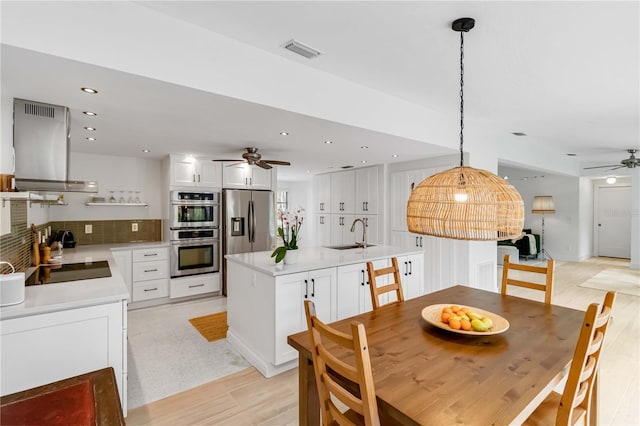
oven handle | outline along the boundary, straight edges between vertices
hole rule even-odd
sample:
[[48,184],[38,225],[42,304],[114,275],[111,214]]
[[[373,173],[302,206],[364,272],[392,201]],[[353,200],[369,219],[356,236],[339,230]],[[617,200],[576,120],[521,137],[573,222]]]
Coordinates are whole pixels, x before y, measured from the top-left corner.
[[195,238],[193,239],[189,239],[175,240],[171,241],[171,244],[177,246],[181,246],[198,245],[204,243],[210,243],[215,245],[218,240],[214,238]]
[[173,200],[172,202],[171,200],[171,205],[176,206],[210,206],[219,205],[219,203],[209,200]]

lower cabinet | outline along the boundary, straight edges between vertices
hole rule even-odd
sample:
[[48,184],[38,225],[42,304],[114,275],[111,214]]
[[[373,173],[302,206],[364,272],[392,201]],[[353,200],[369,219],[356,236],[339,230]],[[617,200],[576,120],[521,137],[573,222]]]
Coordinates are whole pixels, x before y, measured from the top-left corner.
[[129,301],[133,300],[132,299],[132,251],[129,247],[129,249],[111,249],[112,254],[120,273],[122,277],[125,282],[129,295]]
[[172,278],[170,281],[170,285],[169,298],[177,298],[197,295],[221,290],[220,273],[212,273],[210,274],[204,274],[180,278]]
[[169,296],[169,280],[168,251],[168,247],[159,247],[155,248],[132,249],[132,301],[134,302],[164,297]]
[[399,268],[400,268],[403,293],[405,300],[411,299],[425,294],[423,283],[424,281],[424,277],[423,254],[415,254],[413,255],[402,256],[397,258]]
[[332,301],[336,286],[336,267],[306,272],[280,276],[275,278],[275,330],[276,334],[275,347],[275,365],[297,358],[298,352],[287,344],[287,336],[307,329],[306,317],[304,307],[304,300],[310,300],[314,302],[317,314],[321,321],[329,323],[335,319],[335,312],[332,312]]
[[4,320],[0,321],[1,339],[0,349],[1,371],[0,388],[3,395],[9,394],[107,367],[113,367],[124,413],[127,414],[127,346],[126,299],[94,306],[85,307]]

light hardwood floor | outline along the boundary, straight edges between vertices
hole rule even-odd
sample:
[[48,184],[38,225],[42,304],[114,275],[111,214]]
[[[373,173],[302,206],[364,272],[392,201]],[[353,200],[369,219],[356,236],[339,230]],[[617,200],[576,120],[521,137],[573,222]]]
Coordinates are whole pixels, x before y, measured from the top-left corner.
[[[297,425],[297,373],[295,369],[267,380],[252,367],[240,372],[190,390],[130,411],[126,420],[129,426],[144,425]],[[601,425],[629,426],[640,425],[640,314],[640,297],[618,293],[613,312],[613,321],[607,336],[601,361],[599,419]],[[552,303],[583,310],[592,302],[602,302],[605,292],[578,286],[605,269],[615,272],[621,268],[628,268],[628,261],[605,258],[593,258],[584,262],[557,262],[555,284]],[[509,293],[543,301],[543,295],[536,292],[529,294],[528,290],[516,288]]]

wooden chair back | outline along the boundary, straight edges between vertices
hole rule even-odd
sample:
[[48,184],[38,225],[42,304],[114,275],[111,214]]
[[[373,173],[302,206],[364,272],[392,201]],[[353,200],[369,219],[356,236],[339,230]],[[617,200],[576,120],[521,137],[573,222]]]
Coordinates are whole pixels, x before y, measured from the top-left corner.
[[[372,304],[374,310],[381,306],[379,296],[386,293],[395,291],[397,302],[401,302],[404,301],[404,297],[402,287],[399,268],[397,258],[391,258],[392,266],[375,270],[372,262],[367,262],[367,267],[370,291],[371,292]],[[393,276],[393,282],[379,286],[376,278],[387,275]]]
[[611,310],[616,296],[616,292],[608,292],[605,296],[604,302],[601,306],[595,302],[588,307],[581,329],[576,348],[556,418],[556,425],[572,425],[581,420],[585,425],[589,423],[594,385],[598,372],[599,362],[604,339],[611,317]]
[[[345,334],[326,325],[317,318],[314,303],[305,299],[305,311],[311,342],[314,370],[321,407],[322,421],[324,426],[335,424],[342,425],[352,425],[359,424],[353,420],[363,419],[365,425],[380,425],[372,372],[365,329],[363,323],[355,322],[351,324],[352,335]],[[355,365],[351,365],[343,360],[327,349],[327,344],[336,351],[341,350],[344,354],[344,349],[353,354]],[[334,379],[334,373],[354,384],[359,389],[359,394],[352,393],[341,380]],[[350,408],[347,413],[341,412],[332,400],[332,396]],[[353,418],[354,412],[360,415]],[[328,374],[329,368],[333,374]]]
[[[501,289],[501,293],[507,295],[507,286],[509,285],[543,291],[545,295],[544,300],[545,304],[551,305],[555,267],[555,262],[551,259],[547,260],[547,266],[537,266],[514,263],[510,262],[510,255],[504,255]],[[511,271],[521,271],[540,274],[546,276],[544,284],[512,278],[510,274]]]

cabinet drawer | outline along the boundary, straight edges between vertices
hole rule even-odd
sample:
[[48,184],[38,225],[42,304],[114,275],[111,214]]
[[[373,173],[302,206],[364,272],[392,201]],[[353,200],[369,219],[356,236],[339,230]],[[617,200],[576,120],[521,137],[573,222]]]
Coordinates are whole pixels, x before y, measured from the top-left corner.
[[219,291],[221,288],[219,272],[212,274],[206,274],[190,277],[170,279],[170,298],[176,298],[212,292]]
[[169,281],[166,277],[165,279],[161,279],[141,282],[133,283],[133,292],[132,301],[139,301],[163,297],[168,297]]
[[157,260],[163,260],[168,258],[168,247],[158,247],[160,248],[138,249],[133,250],[133,254],[132,259],[134,263],[144,261],[142,262]]
[[132,269],[133,281],[135,282],[142,281],[159,279],[168,277],[168,264],[167,260],[161,260],[159,261],[154,261],[133,263]]

